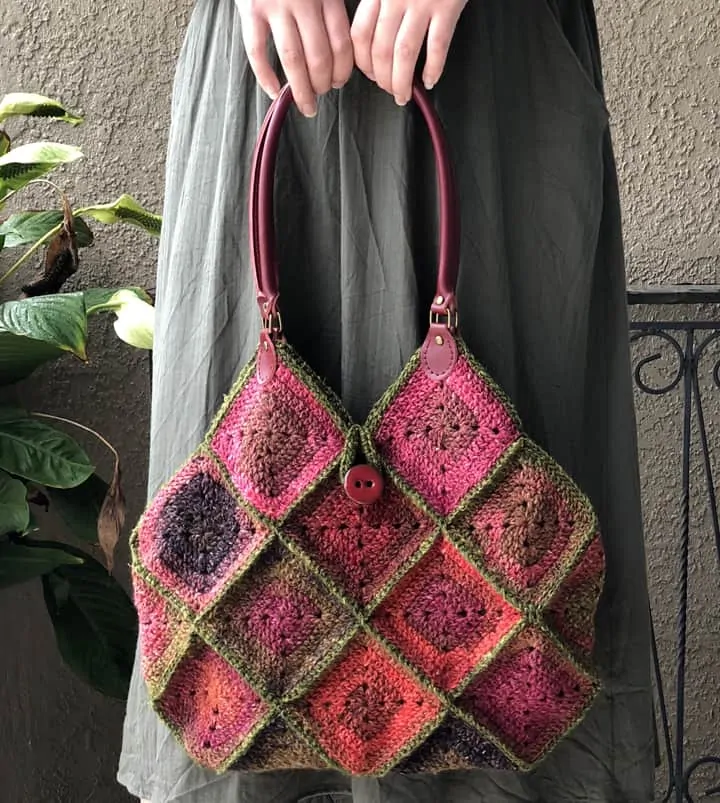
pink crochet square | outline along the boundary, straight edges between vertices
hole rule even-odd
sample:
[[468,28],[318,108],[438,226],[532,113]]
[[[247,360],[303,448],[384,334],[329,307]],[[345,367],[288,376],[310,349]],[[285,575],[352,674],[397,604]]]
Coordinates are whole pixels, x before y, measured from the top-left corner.
[[436,720],[442,709],[441,701],[425,689],[399,664],[394,661],[381,647],[363,635],[352,642],[342,657],[311,691],[299,707],[312,732],[325,751],[348,772],[355,774],[374,774],[405,749],[407,745]]
[[390,482],[386,483],[382,498],[370,506],[359,505],[351,500],[334,475],[290,515],[284,530],[354,599],[363,604],[368,604],[398,570],[413,556],[432,531],[434,524],[420,509],[416,507]]
[[215,462],[200,456],[193,459],[173,477],[155,498],[141,519],[137,534],[137,548],[141,562],[166,587],[199,613],[213,600],[227,581],[243,567],[268,536],[265,530],[253,522],[239,506],[226,485]]
[[434,510],[444,516],[451,514],[470,490],[486,479],[504,453],[519,437],[518,430],[504,405],[462,356],[446,381],[436,382],[429,378],[421,368],[417,368],[384,413],[375,437],[379,449],[384,458],[413,489],[419,493]]
[[527,763],[535,762],[576,722],[595,696],[596,689],[589,677],[577,670],[541,632],[533,628],[528,628],[518,635],[489,666],[473,681],[460,698],[460,705],[511,748],[516,755]]
[[502,598],[447,540],[441,539],[402,580],[373,616],[373,623],[379,633],[395,645],[440,688],[450,690],[458,686],[496,645],[521,619],[521,613]]
[[174,673],[164,694],[158,702],[158,710],[165,719],[175,724],[186,750],[192,758],[215,770],[222,770],[251,732],[268,713],[267,705],[224,659],[205,644],[198,643],[187,653]]
[[546,617],[549,623],[568,646],[583,660],[587,661],[594,647],[595,619],[596,608],[603,586],[605,566],[602,543],[599,538],[594,540],[576,567],[560,587],[546,612]]
[[157,591],[147,584],[137,573],[133,573],[134,603],[138,612],[139,628],[139,644],[141,655],[143,673],[151,688],[160,682],[165,673],[174,662],[179,650],[187,648],[192,626],[172,609],[168,603]]
[[254,374],[233,401],[212,437],[211,447],[227,468],[231,479],[242,496],[264,514],[277,518],[282,516],[320,476],[341,453],[345,438],[329,414],[309,389],[281,362],[274,377],[269,383],[260,384]]
[[353,617],[307,570],[300,560],[278,545],[272,545],[197,625],[199,632],[214,646],[239,665],[248,667],[254,677],[264,678],[265,687],[275,695],[282,696],[322,671],[334,644],[339,650],[356,627]]
[[517,467],[512,470],[488,499],[484,500],[470,520],[469,535],[478,552],[479,558],[494,576],[529,602],[538,599],[545,584],[556,578],[567,558],[577,550],[592,524],[592,510],[576,495],[572,498],[564,487],[559,486],[547,467],[535,463],[523,454]]

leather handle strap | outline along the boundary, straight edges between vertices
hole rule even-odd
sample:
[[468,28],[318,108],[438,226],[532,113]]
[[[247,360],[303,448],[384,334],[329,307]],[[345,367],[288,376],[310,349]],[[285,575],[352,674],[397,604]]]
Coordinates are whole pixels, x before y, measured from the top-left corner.
[[[259,134],[253,158],[249,197],[250,206],[249,215],[251,258],[255,275],[258,301],[264,321],[273,320],[278,313],[279,275],[275,242],[274,211],[274,185],[276,161],[282,127],[293,100],[290,87],[286,85],[271,105]],[[439,200],[439,261],[436,292],[431,308],[431,320],[437,321],[442,316],[448,316],[444,326],[454,330],[456,318],[456,288],[459,265],[460,237],[458,206],[451,162],[442,124],[427,93],[416,81],[413,87],[413,99],[423,115],[429,130],[435,155]]]
[[249,244],[251,263],[254,275],[257,298],[263,318],[268,304],[268,299],[263,289],[265,285],[261,273],[261,256],[259,246],[260,241],[259,226],[259,217],[257,213],[260,170],[260,164],[263,154],[269,126],[275,110],[278,100],[277,97],[269,107],[258,135],[253,154],[249,186],[248,204],[249,208]]

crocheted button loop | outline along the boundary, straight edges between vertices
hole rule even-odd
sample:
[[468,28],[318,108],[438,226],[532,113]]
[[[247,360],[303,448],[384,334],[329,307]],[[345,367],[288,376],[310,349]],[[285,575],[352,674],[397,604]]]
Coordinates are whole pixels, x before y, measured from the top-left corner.
[[377,501],[382,495],[384,487],[383,477],[378,470],[369,465],[362,464],[352,467],[346,474],[344,480],[344,488],[349,498],[359,505],[370,505]]

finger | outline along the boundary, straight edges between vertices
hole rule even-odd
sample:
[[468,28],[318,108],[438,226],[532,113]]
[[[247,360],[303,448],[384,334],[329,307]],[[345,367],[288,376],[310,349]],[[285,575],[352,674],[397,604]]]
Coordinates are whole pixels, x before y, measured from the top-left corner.
[[426,62],[423,73],[423,82],[427,89],[432,89],[440,78],[445,67],[450,46],[460,14],[460,10],[456,13],[444,14],[437,14],[431,20],[428,29]]
[[343,0],[332,0],[323,5],[323,15],[333,57],[332,84],[334,88],[339,88],[345,84],[351,75],[353,66],[353,49],[350,34],[350,27],[346,9]]
[[371,80],[376,80],[373,72],[371,51],[374,34],[380,11],[380,0],[362,0],[356,12],[351,28],[351,38],[353,46],[354,60],[357,67]]
[[415,70],[424,39],[428,29],[429,17],[408,12],[405,16],[400,26],[395,44],[391,82],[393,94],[398,104],[405,105],[410,99],[412,92],[412,84]]
[[316,95],[322,95],[329,91],[332,85],[333,65],[333,57],[322,11],[320,7],[314,3],[305,3],[302,7],[302,11],[296,15],[296,23],[302,43],[308,73],[313,90]]
[[372,67],[376,82],[380,87],[388,92],[392,93],[392,81],[393,63],[396,39],[403,19],[403,13],[393,8],[385,12],[381,9],[375,30],[371,47]]
[[268,55],[267,45],[270,28],[265,20],[255,15],[250,14],[242,18],[241,23],[242,35],[249,64],[261,88],[274,99],[280,90],[280,82],[269,60]]
[[316,112],[316,98],[308,73],[302,41],[294,20],[286,14],[269,20],[277,52],[288,82],[292,90],[293,97],[299,109],[305,116],[312,117]]

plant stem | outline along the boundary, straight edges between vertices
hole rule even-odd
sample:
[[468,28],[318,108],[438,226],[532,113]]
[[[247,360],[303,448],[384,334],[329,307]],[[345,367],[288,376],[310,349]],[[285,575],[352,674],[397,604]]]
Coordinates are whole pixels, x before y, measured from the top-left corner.
[[113,454],[116,461],[119,461],[119,455],[113,445],[100,434],[96,431],[89,427],[76,421],[53,415],[39,412],[31,412],[32,416],[61,422],[81,429],[93,435],[109,449]]
[[45,184],[55,189],[58,194],[64,195],[63,190],[57,185],[48,179],[40,178],[39,179],[35,179],[20,187],[10,192],[0,200],[0,204],[4,204],[18,193],[30,186],[34,184]]
[[19,191],[25,187],[22,187],[15,190],[11,191],[6,195],[1,198],[0,199],[0,205],[4,205],[6,201],[7,201],[16,195]]
[[73,213],[73,217],[79,217],[91,210],[98,208],[92,204],[91,206],[78,208]]
[[42,237],[18,260],[12,265],[0,279],[0,286],[11,277],[30,257],[46,243],[59,233],[62,229],[63,224],[61,223],[48,232]]
[[56,184],[48,179],[44,178],[38,178],[28,182],[28,186],[35,184],[46,184],[52,188],[60,195],[64,198],[65,194],[63,190]]

